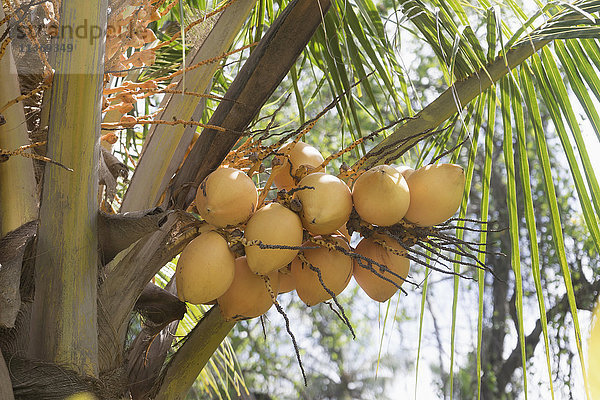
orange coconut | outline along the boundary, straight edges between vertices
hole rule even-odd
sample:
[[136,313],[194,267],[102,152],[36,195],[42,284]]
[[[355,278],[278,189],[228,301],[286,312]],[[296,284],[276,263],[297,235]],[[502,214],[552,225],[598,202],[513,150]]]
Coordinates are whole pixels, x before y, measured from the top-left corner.
[[[301,221],[297,214],[278,203],[270,203],[255,212],[248,222],[244,234],[247,241],[257,240],[266,245],[301,246],[303,237],[303,231]],[[264,275],[281,268],[291,262],[297,254],[299,250],[283,249],[262,249],[257,245],[244,246],[249,267],[255,273]]]
[[[352,258],[340,251],[336,250],[330,250],[324,247],[320,247],[315,249],[309,249],[303,250],[304,256],[310,265],[307,264],[299,258],[295,258],[292,264],[291,271],[296,287],[296,291],[301,300],[308,306],[312,306],[332,298],[332,295],[323,286],[323,284],[337,297],[347,286],[352,275]],[[350,249],[345,239],[341,237],[333,237],[333,242],[349,251]],[[310,268],[311,265],[319,270],[323,283],[319,280],[319,273]],[[316,246],[311,241],[304,243],[304,246]]]
[[407,178],[414,173],[415,170],[412,168],[408,166],[399,166],[395,168],[403,175],[405,179],[409,179]]
[[214,231],[208,231],[193,239],[182,252],[179,258],[176,269],[176,282],[178,297],[183,301],[187,301],[194,304],[199,304],[209,302],[222,295],[233,281],[234,273],[234,255],[230,250],[227,242],[221,235]]
[[197,192],[195,201],[199,214],[203,218],[209,223],[217,227],[224,227],[232,225],[236,225],[246,222],[255,210],[257,206],[258,196],[256,188],[252,180],[243,172],[234,168],[220,167],[207,176],[200,185]]
[[[274,157],[280,164],[273,167],[272,172],[274,176],[274,184],[280,189],[289,190],[296,185],[292,174],[295,176],[299,167],[303,165],[315,168],[319,166],[324,160],[320,152],[315,148],[303,142],[298,142],[293,148],[288,155],[288,160],[281,156]],[[284,153],[294,143],[288,143],[279,150],[279,153]],[[322,169],[313,171],[315,172],[322,171]]]
[[278,271],[279,277],[279,294],[286,293],[293,291],[296,287],[294,279],[291,273],[290,265],[282,268]]
[[300,214],[303,226],[309,231],[315,234],[328,234],[333,233],[346,223],[352,210],[352,196],[349,188],[344,182],[335,176],[320,172],[308,175],[301,180],[298,185],[299,188],[306,186],[307,188],[297,192],[296,196],[302,204],[302,210]]
[[393,167],[386,165],[380,165],[370,169],[359,176],[355,182],[353,187],[352,194],[355,209],[363,220],[375,225],[388,226],[398,223],[404,216],[409,206],[410,200],[409,188],[405,179],[401,173]]
[[[398,289],[404,282],[403,278],[408,276],[410,262],[407,258],[393,253],[379,244],[372,238],[363,238],[356,248],[354,252],[387,267],[385,270],[379,266],[373,264],[369,265],[367,261],[363,260],[354,259],[353,274],[356,281],[366,294],[374,300],[381,302],[386,301],[393,296]],[[399,243],[392,239],[385,237],[379,237],[387,246],[400,252],[405,253],[404,249]],[[379,277],[372,271],[364,267],[372,268],[380,275]],[[387,278],[382,280],[381,276]]]
[[421,226],[433,226],[441,223],[453,216],[460,206],[464,190],[465,180],[465,175],[462,167],[454,164],[429,165],[418,169],[407,179],[410,191],[410,205],[404,219]]
[[[249,268],[246,257],[240,257],[235,260],[235,273],[233,281],[227,291],[221,296],[217,300],[221,313],[226,320],[239,320],[257,317],[267,312],[273,303],[271,295],[262,276],[254,274]],[[276,271],[268,275],[273,294],[276,295],[279,291],[279,273]]]

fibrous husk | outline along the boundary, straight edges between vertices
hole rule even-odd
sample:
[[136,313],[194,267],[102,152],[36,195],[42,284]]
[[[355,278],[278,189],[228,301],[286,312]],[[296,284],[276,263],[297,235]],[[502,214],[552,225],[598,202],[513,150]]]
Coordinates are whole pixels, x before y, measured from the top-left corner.
[[86,393],[93,394],[97,399],[112,398],[120,398],[126,390],[124,387],[107,387],[99,380],[89,377],[82,376],[67,368],[50,362],[25,358],[15,355],[9,355],[5,360],[12,379],[14,395],[16,399],[29,399],[62,400],[79,393]]
[[38,220],[27,223],[5,235],[0,241],[0,327],[7,328],[12,328],[14,324],[21,305],[21,301],[20,288],[23,257],[28,244],[33,240],[37,230]]
[[117,179],[120,177],[124,179],[128,178],[128,170],[126,166],[108,150],[100,145],[101,155],[99,162],[99,184],[105,185],[104,198],[108,203],[111,203],[117,192]]

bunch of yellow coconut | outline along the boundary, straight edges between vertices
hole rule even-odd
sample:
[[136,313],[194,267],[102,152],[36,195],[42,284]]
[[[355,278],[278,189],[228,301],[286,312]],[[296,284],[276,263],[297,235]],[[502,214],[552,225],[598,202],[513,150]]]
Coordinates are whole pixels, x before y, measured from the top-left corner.
[[[380,302],[388,301],[400,287],[409,274],[409,261],[406,257],[406,246],[387,236],[377,234],[363,238],[352,250],[346,224],[354,208],[363,222],[381,227],[395,225],[404,220],[419,226],[431,226],[444,222],[456,212],[460,204],[464,188],[464,171],[460,166],[449,164],[430,165],[416,170],[382,165],[367,170],[356,179],[351,190],[344,181],[320,169],[324,159],[317,149],[303,142],[285,145],[274,159],[271,178],[278,189],[291,193],[284,202],[274,201],[262,206],[258,204],[258,192],[252,179],[242,171],[228,167],[219,167],[201,183],[194,201],[200,216],[214,228],[192,240],[180,255],[176,272],[177,291],[180,299],[196,304],[216,302],[226,320],[237,320],[260,316],[270,308],[276,295],[294,290],[305,304],[312,306],[338,295],[346,288],[352,276],[369,297]],[[231,248],[232,242],[243,243],[245,255],[236,258]],[[243,231],[243,237],[231,235],[234,229],[238,232]]]

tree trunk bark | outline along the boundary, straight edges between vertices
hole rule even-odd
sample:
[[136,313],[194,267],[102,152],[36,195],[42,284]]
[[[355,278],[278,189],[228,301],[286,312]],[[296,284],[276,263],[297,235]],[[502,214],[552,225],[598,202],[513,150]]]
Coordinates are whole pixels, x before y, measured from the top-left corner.
[[0,399],[7,400],[14,400],[14,398],[10,376],[5,360],[1,351],[0,352]]
[[47,156],[72,168],[71,172],[48,163],[45,171],[37,250],[35,292],[31,329],[31,355],[40,359],[65,365],[82,374],[96,376],[98,372],[97,289],[98,267],[97,212],[99,141],[101,114],[101,101],[104,61],[104,35],[106,31],[107,0],[96,2],[93,7],[86,1],[63,0],[61,8],[61,23],[56,44],[58,49],[72,46],[72,51],[57,52],[51,98]]
[[[505,343],[505,338],[508,329],[506,323],[509,313],[508,304],[509,274],[511,270],[510,259],[510,238],[507,231],[489,235],[487,248],[491,248],[493,243],[500,243],[500,251],[508,256],[500,256],[492,255],[485,264],[494,266],[494,271],[497,277],[492,280],[492,300],[490,316],[491,320],[489,328],[484,331],[482,357],[482,367],[483,373],[481,387],[481,399],[496,398],[498,393],[498,388],[494,378],[503,363],[503,354]],[[494,204],[493,209],[498,211],[497,221],[500,226],[508,226],[508,217],[506,199],[502,194],[507,191],[497,170],[492,169],[491,180],[492,195],[490,197]]]

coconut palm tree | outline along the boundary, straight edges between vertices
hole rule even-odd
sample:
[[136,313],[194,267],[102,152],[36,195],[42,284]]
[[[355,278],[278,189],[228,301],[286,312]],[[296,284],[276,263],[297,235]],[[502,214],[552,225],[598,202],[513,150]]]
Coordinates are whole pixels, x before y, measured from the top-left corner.
[[[192,327],[189,318],[177,333],[186,332],[185,340],[174,341],[175,331],[187,308],[176,296],[174,283],[156,286],[166,277],[159,272],[205,227],[189,210],[198,185],[251,135],[268,142],[273,129],[280,135],[319,135],[310,130],[326,114],[312,109],[327,94],[333,102],[324,110],[337,113],[342,131],[326,137],[347,150],[341,176],[410,156],[418,166],[443,157],[452,162],[465,158],[466,188],[459,216],[466,217],[470,190],[479,182],[479,221],[487,224],[492,171],[503,170],[521,365],[526,370],[522,275],[534,276],[549,382],[552,378],[544,284],[540,278],[537,207],[545,208],[543,227],[551,231],[582,370],[585,377],[582,337],[577,310],[598,291],[597,285],[576,291],[567,258],[548,141],[559,138],[575,185],[573,198],[578,200],[596,255],[600,246],[600,192],[589,148],[600,139],[600,120],[593,101],[600,99],[598,27],[599,0],[562,3],[536,1],[529,10],[510,0],[500,9],[483,0],[476,2],[400,0],[380,7],[394,11],[383,15],[374,2],[363,0],[354,3],[307,0],[285,2],[234,0],[220,4],[196,1],[100,1],[95,5],[67,0],[39,4],[5,1],[1,18],[0,79],[0,247],[1,327],[0,392],[3,398],[55,398],[85,391],[101,398],[183,398],[216,351],[226,360],[234,357],[223,342],[236,322],[224,320],[215,305]],[[406,34],[416,39],[441,77],[441,87],[415,86],[397,53]],[[453,322],[456,317],[465,253],[459,252],[448,261],[454,274]],[[529,186],[522,184],[523,198],[517,196],[517,181],[529,183],[531,174],[541,175],[546,203],[535,205]],[[481,360],[485,269],[470,271],[480,282],[477,360]],[[292,93],[298,117],[284,119],[278,111],[287,92]],[[585,113],[597,137],[586,140],[576,110]],[[214,377],[221,372],[236,381],[236,367],[212,362]],[[488,231],[483,229],[474,252],[483,265]],[[460,218],[454,226],[459,240],[470,222]],[[523,241],[529,244],[530,261],[524,263],[520,253]],[[481,175],[474,175],[477,153],[483,152]],[[493,140],[502,142],[502,157],[493,157]],[[481,393],[481,363],[476,362],[477,393]],[[134,330],[136,314],[144,317],[143,329]],[[254,159],[240,151],[259,171],[262,158]],[[118,136],[119,146],[116,157],[108,149]],[[127,184],[117,181],[133,172]]]

